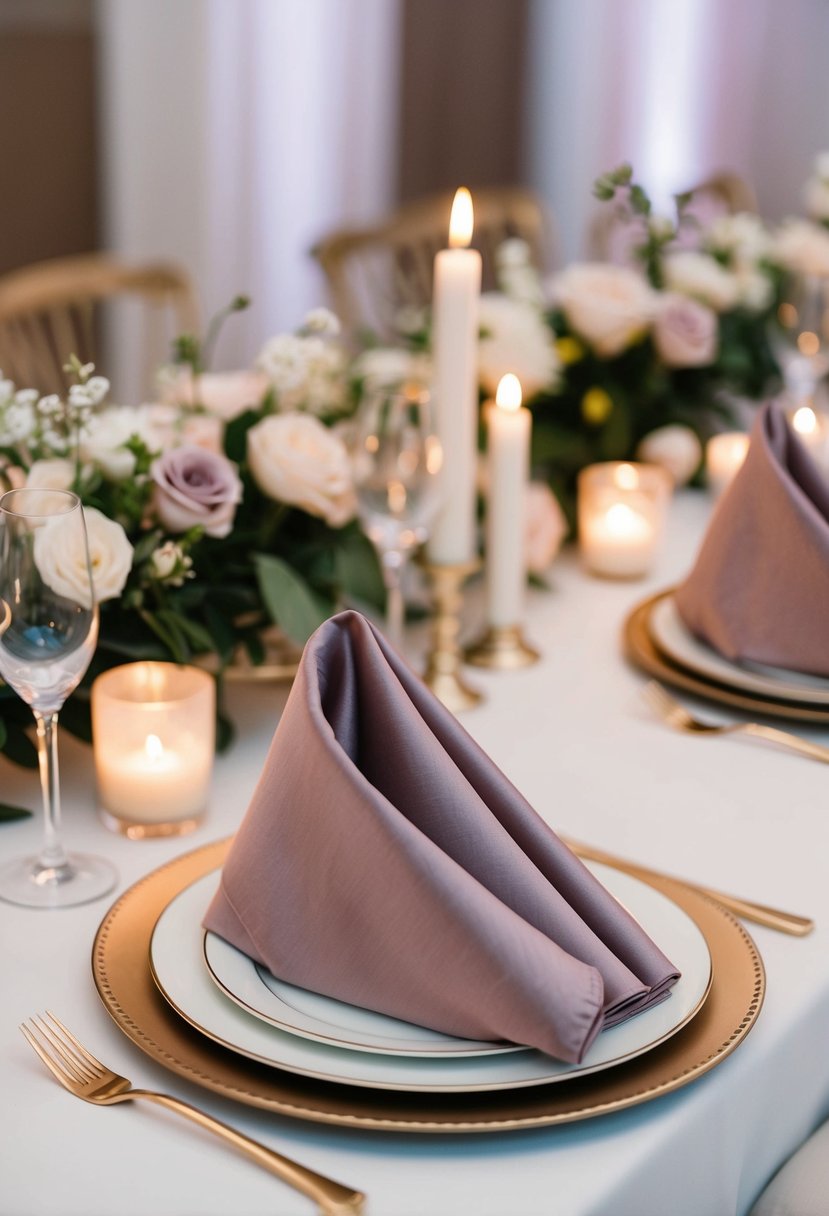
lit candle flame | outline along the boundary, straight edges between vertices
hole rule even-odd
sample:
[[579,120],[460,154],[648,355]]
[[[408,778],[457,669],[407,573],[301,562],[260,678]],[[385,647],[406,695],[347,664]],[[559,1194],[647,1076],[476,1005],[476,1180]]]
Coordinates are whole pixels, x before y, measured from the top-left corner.
[[469,190],[462,186],[456,192],[451,211],[449,233],[449,248],[456,248],[468,247],[472,238],[474,222],[472,199]]
[[519,379],[512,373],[507,373],[500,379],[496,393],[496,406],[509,412],[516,412],[522,405],[522,389]]
[[814,433],[817,427],[817,418],[813,409],[808,406],[802,406],[797,409],[792,418],[792,424],[794,428],[799,434],[806,435]]
[[622,489],[627,490],[631,490],[636,489],[639,483],[639,476],[637,471],[632,464],[627,463],[623,463],[616,469],[614,479],[617,486]]
[[164,747],[159,737],[153,733],[147,736],[145,743],[145,750],[148,760],[152,763],[156,763],[160,760],[164,753]]

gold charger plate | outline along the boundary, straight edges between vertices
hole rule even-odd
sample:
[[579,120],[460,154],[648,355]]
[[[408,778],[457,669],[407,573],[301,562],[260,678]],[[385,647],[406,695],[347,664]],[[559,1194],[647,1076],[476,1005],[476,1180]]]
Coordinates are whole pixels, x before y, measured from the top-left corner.
[[829,706],[823,707],[787,700],[777,700],[770,697],[739,690],[686,669],[664,655],[655,642],[650,631],[650,616],[657,604],[675,591],[670,588],[644,600],[634,608],[625,621],[623,635],[626,655],[633,664],[658,680],[708,700],[753,714],[784,718],[829,725]]
[[155,1061],[188,1080],[234,1100],[297,1118],[350,1127],[399,1132],[498,1132],[568,1122],[619,1110],[673,1091],[709,1071],[733,1051],[753,1026],[763,1001],[765,982],[762,961],[752,940],[738,921],[716,904],[671,879],[647,880],[694,918],[709,944],[714,978],[708,999],[692,1022],[669,1041],[629,1063],[567,1083],[491,1093],[425,1095],[366,1089],[312,1080],[258,1064],[221,1047],[196,1032],[173,1012],[154,985],[148,961],[151,936],[156,920],[172,898],[193,881],[221,865],[230,841],[219,841],[182,856],[153,872],[125,892],[107,913],[96,934],[92,957],[94,980],[103,1003],[121,1030]]

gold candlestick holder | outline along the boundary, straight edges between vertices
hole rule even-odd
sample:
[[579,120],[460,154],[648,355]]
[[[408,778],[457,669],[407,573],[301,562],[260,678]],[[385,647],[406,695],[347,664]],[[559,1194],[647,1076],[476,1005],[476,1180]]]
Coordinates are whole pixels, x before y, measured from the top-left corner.
[[425,683],[443,704],[454,713],[473,707],[484,698],[481,692],[465,684],[460,674],[464,654],[459,644],[460,614],[463,602],[462,588],[465,581],[480,568],[480,561],[475,560],[464,563],[450,564],[424,563],[432,587],[434,606],[432,644],[423,678]]
[[491,626],[479,641],[467,649],[465,657],[468,663],[480,667],[502,670],[515,669],[531,665],[539,661],[541,656],[538,651],[525,640],[521,625]]

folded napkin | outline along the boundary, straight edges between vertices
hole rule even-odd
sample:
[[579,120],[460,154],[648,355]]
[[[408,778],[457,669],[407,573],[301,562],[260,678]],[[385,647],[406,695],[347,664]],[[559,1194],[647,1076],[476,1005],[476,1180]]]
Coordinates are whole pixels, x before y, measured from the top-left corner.
[[747,458],[717,506],[691,573],[675,594],[677,608],[688,629],[729,659],[756,661],[829,677],[829,630],[826,623],[829,600],[829,487],[805,447],[789,427],[780,406],[764,406],[755,421]]
[[233,844],[203,924],[290,983],[454,1035],[478,1039],[504,1039],[536,1047],[566,1061],[580,1061],[598,1032],[664,997],[679,974],[633,919],[571,853],[374,628],[359,614],[348,611],[324,623],[309,642],[250,807]]

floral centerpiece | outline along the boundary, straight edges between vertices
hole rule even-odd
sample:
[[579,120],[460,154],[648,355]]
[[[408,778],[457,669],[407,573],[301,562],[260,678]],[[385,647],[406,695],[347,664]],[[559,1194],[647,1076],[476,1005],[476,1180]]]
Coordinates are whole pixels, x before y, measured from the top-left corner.
[[[254,665],[263,659],[263,631],[274,625],[299,644],[347,598],[382,606],[384,592],[374,551],[355,521],[356,501],[348,453],[336,425],[354,409],[355,393],[336,317],[317,309],[297,334],[280,335],[264,346],[255,371],[212,376],[205,371],[205,347],[191,336],[178,341],[178,366],[165,376],[161,402],[137,407],[106,404],[109,382],[73,357],[66,369],[74,382],[65,397],[47,396],[0,381],[0,476],[7,487],[23,485],[73,489],[84,502],[94,586],[101,610],[100,640],[84,686],[104,668],[140,658],[185,662],[211,655],[219,674],[241,649]],[[0,747],[17,762],[35,764],[34,748],[23,730],[30,718],[11,690],[0,685]],[[88,714],[83,686],[65,707],[61,717],[69,729],[87,736]],[[84,555],[55,551],[53,576],[71,584]],[[230,725],[225,722],[219,740],[227,741]],[[247,305],[239,299],[228,312]]]
[[735,399],[760,399],[776,386],[779,373],[768,341],[768,321],[775,297],[770,235],[756,215],[724,216],[703,230],[687,210],[690,196],[678,198],[675,221],[653,215],[649,198],[625,166],[597,180],[595,195],[616,209],[615,222],[626,227],[630,239],[632,265],[588,262],[569,265],[544,285],[529,263],[525,245],[510,240],[499,252],[499,292],[482,296],[480,362],[482,391],[490,396],[502,372],[513,369],[521,380],[534,416],[533,457],[572,519],[576,474],[593,461],[640,458],[666,464],[679,484],[690,479],[701,463],[702,442],[716,427],[732,421]]

